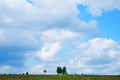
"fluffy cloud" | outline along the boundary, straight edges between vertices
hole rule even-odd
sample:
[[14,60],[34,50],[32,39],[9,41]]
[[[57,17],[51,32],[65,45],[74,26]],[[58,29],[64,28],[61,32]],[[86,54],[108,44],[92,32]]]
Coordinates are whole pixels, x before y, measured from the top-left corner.
[[[115,47],[117,43],[113,40],[109,39],[110,40],[103,38],[98,38],[88,41],[88,43],[80,44],[79,47],[81,50],[85,50],[86,51],[83,51],[84,52],[88,55],[92,55],[98,57],[96,56],[100,57],[98,56],[102,55],[103,52],[103,54],[107,52],[107,54],[109,50],[114,50],[114,46]],[[101,54],[100,55],[100,53],[101,53]],[[82,53],[82,51],[81,52]]]
[[[70,31],[74,31],[74,32],[78,31],[83,34],[92,35],[97,35],[98,29],[96,23],[97,25],[97,21],[95,21],[85,22],[78,19],[77,18],[78,11],[74,0],[67,1],[61,0],[54,1],[54,0],[51,1],[47,0],[41,0],[43,1],[36,0],[32,1],[32,3],[27,2],[29,1],[23,0],[15,0],[9,1],[10,0],[5,0],[0,2],[0,9],[1,13],[0,14],[0,26],[1,32],[0,36],[1,38],[0,40],[4,47],[6,45],[12,46],[10,45],[17,45],[21,47],[21,45],[28,47],[30,47],[31,43],[33,48],[33,45],[39,44],[40,40],[39,38],[41,35],[41,33],[44,29],[45,33],[42,33],[42,35],[45,35],[48,39],[48,36],[52,37],[51,29],[63,29],[62,34],[63,35],[65,32],[65,30],[68,30],[67,33],[69,37],[73,36],[70,32]],[[59,36],[55,31],[56,37],[56,39],[61,37],[57,37]],[[61,39],[67,37],[62,35]],[[50,33],[51,35],[46,35],[48,34],[46,33]],[[57,5],[52,5],[55,4]],[[77,35],[76,32],[75,34]],[[35,45],[34,47],[36,48]],[[92,26],[89,26],[90,25]]]
[[52,29],[47,31],[42,32],[41,39],[43,41],[43,45],[40,50],[36,52],[36,57],[38,57],[43,60],[45,61],[54,60],[54,58],[55,58],[57,53],[60,51],[63,46],[62,44],[64,44],[64,41],[79,37],[82,35],[79,35],[79,33],[68,31],[70,30],[64,30]]
[[[96,35],[98,31],[97,26],[97,21],[93,20],[93,21],[86,22],[82,21],[77,18],[78,11],[74,0],[66,1],[62,0],[56,0],[58,1],[52,0],[53,1],[46,0],[38,1],[40,0],[35,0],[31,2],[24,0],[13,0],[11,1],[7,0],[3,0],[5,1],[0,1],[0,30],[0,47],[2,48],[1,53],[5,52],[5,54],[7,54],[3,56],[9,55],[13,56],[18,59],[18,57],[20,61],[22,58],[22,64],[25,58],[26,53],[29,53],[35,51],[41,52],[40,49],[43,52],[47,52],[43,50],[44,48],[48,48],[46,44],[47,44],[44,40],[44,39],[50,41],[56,41],[61,43],[61,39],[63,41],[69,38],[74,38],[74,36],[83,35],[84,35],[88,32],[89,34],[86,35],[88,35]],[[12,64],[15,62],[11,58],[7,60],[7,65],[11,59],[12,61],[11,65]],[[47,43],[51,46],[52,46],[57,42],[53,42],[51,43]],[[59,51],[55,51],[54,55],[55,54]],[[50,50],[51,52],[51,48],[49,48]],[[19,56],[17,55],[19,52]],[[5,63],[4,61],[1,63]],[[4,59],[5,60],[7,58],[4,58]],[[52,30],[53,28],[53,32]],[[60,32],[59,30],[60,28]],[[95,30],[95,34],[94,32]],[[42,47],[43,44],[43,48]]]
[[41,39],[45,41],[51,41],[49,40],[58,41],[63,41],[68,39],[73,38],[80,36],[82,36],[82,34],[75,32],[74,32],[67,30],[61,29],[63,30],[54,29],[50,29],[52,30],[48,30],[43,32],[42,33]]
[[11,67],[9,66],[0,66],[0,73],[2,73],[9,72]]
[[[2,12],[0,15],[1,16],[1,20],[0,21],[2,21],[1,24],[3,28],[3,26],[10,27],[17,27],[27,29],[37,30],[36,29],[41,31],[42,30],[47,30],[53,28],[66,28],[71,30],[74,31],[86,31],[86,27],[96,31],[96,27],[98,27],[93,25],[89,26],[87,26],[85,25],[89,25],[89,22],[80,21],[77,17],[79,11],[76,6],[78,6],[74,3],[77,1],[71,0],[68,2],[69,1],[59,0],[55,1],[55,0],[50,1],[48,0],[44,0],[38,1],[40,0],[35,0],[31,3],[28,2],[24,0],[16,0],[18,1],[13,0],[13,1],[6,0],[4,1],[0,1],[2,2],[0,3],[5,5],[1,5],[0,11]],[[85,26],[83,25],[82,25],[84,22]],[[6,7],[6,9],[3,8]],[[11,23],[13,24],[10,24]],[[85,30],[84,28],[85,27]],[[82,27],[82,30],[81,29]],[[87,29],[88,30],[90,29]]]
[[[80,56],[70,61],[70,64],[72,68],[76,68],[81,70],[81,71],[77,73],[80,73],[96,74],[102,73],[100,74],[115,74],[117,73],[118,67],[119,65],[120,67],[119,61],[120,61],[119,57],[120,55],[120,51],[119,44],[113,40],[104,38],[96,38],[92,40],[87,41],[89,42],[81,43],[79,45],[80,52],[79,54]],[[88,71],[90,72],[86,72],[86,68]],[[109,70],[108,71],[108,72],[105,71]],[[116,72],[114,72],[115,70]],[[77,66],[74,66],[75,65]]]
[[120,4],[119,6],[120,0],[98,0],[100,1],[96,0],[78,0],[78,4],[80,4],[86,6],[87,6],[87,11],[93,15],[94,16],[100,16],[105,10],[105,12],[111,10],[116,9],[120,10]]
[[[30,30],[16,29],[6,28],[2,28],[0,31],[0,38],[1,36],[0,40],[0,44],[2,44],[5,46],[9,46],[7,45],[11,46],[15,45],[13,46],[23,46],[24,48],[24,46],[28,47],[29,46],[30,47],[34,46],[35,48],[36,44],[39,44],[41,33],[39,32],[34,31]],[[33,45],[31,46],[31,44],[35,44]],[[1,46],[3,45],[0,45]]]
[[16,67],[8,65],[2,65],[4,66],[0,66],[0,73],[2,74],[6,73],[7,74],[12,74],[17,73],[15,74],[20,74],[26,71],[28,69],[24,70],[26,69],[22,67]]
[[22,66],[25,64],[23,64],[25,59],[26,59],[25,55],[28,53],[30,53],[32,51],[39,49],[40,45],[41,45],[40,34],[41,33],[27,30],[13,29],[15,30],[11,29],[1,29],[0,32],[0,49],[1,47],[0,54],[1,52],[0,56],[1,60],[0,61],[1,65],[10,65],[20,67],[18,66]]
[[36,53],[36,56],[39,57],[41,57],[39,58],[45,61],[46,61],[49,60],[47,61],[54,59],[56,54],[56,52],[57,54],[59,50],[60,52],[61,46],[59,42],[55,42],[57,43],[45,43],[41,49],[41,50]]
[[30,74],[38,74],[43,73],[44,68],[43,65],[35,65],[35,66],[28,68]]

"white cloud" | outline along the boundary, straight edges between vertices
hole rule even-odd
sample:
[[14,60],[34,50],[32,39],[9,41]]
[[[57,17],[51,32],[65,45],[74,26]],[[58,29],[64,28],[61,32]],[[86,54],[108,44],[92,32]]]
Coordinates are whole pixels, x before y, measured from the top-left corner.
[[24,71],[26,70],[19,67],[19,68],[14,67],[10,65],[3,65],[1,66],[0,67],[0,74],[5,74],[3,73],[7,74],[11,73],[9,74],[14,74],[15,73],[20,74]]
[[100,16],[105,10],[105,12],[111,10],[116,9],[120,10],[120,4],[119,6],[120,0],[78,0],[78,3],[83,5],[87,6],[87,8],[88,12],[89,12],[94,16]]
[[7,46],[8,48],[9,46],[13,47],[11,46],[22,47],[20,48],[25,47],[23,48],[27,47],[25,48],[31,48],[32,49],[33,48],[34,49],[38,47],[39,46],[40,47],[41,42],[40,44],[41,38],[40,40],[41,34],[41,32],[28,30],[17,29],[13,29],[9,28],[7,29],[5,28],[4,30],[4,28],[0,30],[0,42],[1,46],[0,44],[1,47]]
[[61,18],[67,19],[65,18],[73,17],[77,15],[78,11],[76,7],[75,1],[73,0],[69,0],[69,2],[64,0],[50,0],[52,1],[46,0],[34,0],[33,2],[35,5],[36,6],[43,10],[47,11],[47,14],[52,15],[47,17],[49,17],[53,16],[53,18],[58,19],[63,19]]
[[35,65],[35,66],[28,68],[30,74],[39,74],[43,73],[44,68],[43,65]]
[[45,43],[41,49],[41,50],[36,53],[36,57],[38,57],[44,61],[48,61],[53,60],[56,58],[56,53],[58,53],[60,51],[61,47],[61,43],[60,42],[56,42],[54,43]]
[[6,73],[10,71],[11,67],[6,65],[7,66],[0,66],[0,73]]
[[108,54],[111,58],[115,58],[116,54],[117,56],[117,51],[113,50],[110,50],[108,53]]
[[[99,36],[100,34],[99,28],[97,26],[97,21],[96,20],[92,20],[88,22],[80,21],[79,20],[77,24],[78,24],[82,26],[83,27],[79,27],[78,30],[82,31],[80,32],[83,33],[85,37],[85,35],[90,36]],[[76,22],[77,22],[77,21],[76,20]]]
[[94,54],[93,57],[95,55],[96,57],[96,55],[100,56],[101,54],[99,53],[104,53],[109,50],[111,49],[115,49],[114,48],[116,45],[117,44],[114,40],[102,38],[96,38],[92,40],[90,40],[86,43],[78,45],[80,46],[78,47],[82,50],[86,50],[82,52],[84,52],[89,55]]
[[10,17],[6,15],[3,15],[0,17],[0,21],[6,24],[14,22],[14,21],[15,20]]
[[64,41],[73,39],[74,38],[80,37],[82,35],[78,34],[80,33],[74,32],[67,30],[61,29],[63,30],[53,29],[49,29],[51,30],[43,31],[41,35],[41,40],[43,41],[43,45],[39,51],[37,51],[36,56],[43,60],[43,61],[47,61],[56,59],[56,56],[59,51],[60,51],[63,46],[62,44],[64,44]]
[[[24,1],[26,0],[14,0],[10,1],[8,0],[4,0],[6,1],[1,1],[0,12],[1,10],[0,16],[5,15],[3,16],[10,15],[6,18],[8,23],[12,22],[12,25],[5,25],[5,23],[1,23],[3,26],[16,27],[27,29],[37,30],[41,31],[42,30],[48,30],[52,28],[56,28],[69,29],[73,31],[79,31],[83,31],[83,32],[89,29],[91,30],[93,29],[95,31],[91,31],[93,32],[96,31],[97,33],[96,28],[97,26],[92,25],[90,26],[85,26],[87,25],[89,25],[89,22],[80,21],[77,17],[79,10],[78,12],[75,2],[77,1],[73,0],[68,1],[62,0],[50,0],[52,1],[46,0],[34,0],[32,5],[31,3]],[[90,21],[90,25],[91,24],[92,24],[92,21]],[[82,25],[83,23],[86,24],[84,27],[84,25]],[[6,9],[3,8],[6,7]],[[34,3],[34,7],[33,5]],[[9,18],[9,22],[8,20]],[[88,29],[86,29],[87,27]],[[85,27],[85,30],[84,28]],[[81,29],[82,27],[82,30]]]
[[58,41],[62,41],[67,40],[71,38],[76,38],[74,37],[82,36],[82,35],[76,32],[74,32],[67,30],[62,29],[62,30],[55,29],[51,29],[51,30],[44,31],[42,34],[41,39],[45,41],[51,41],[49,40]]
[[[88,22],[81,21],[78,19],[77,18],[78,11],[74,0],[67,1],[63,0],[50,0],[52,1],[46,0],[34,0],[32,4],[24,0],[13,0],[11,1],[7,0],[3,0],[5,1],[0,1],[0,22],[1,27],[0,41],[1,45],[0,46],[3,47],[13,48],[15,47],[24,51],[25,50],[29,52],[30,54],[29,50],[31,50],[33,52],[32,50],[35,50],[36,53],[34,54],[36,55],[42,60],[46,61],[47,60],[52,60],[52,58],[55,58],[57,54],[63,46],[62,45],[65,40],[74,39],[72,38],[80,37],[87,34],[88,33],[90,33],[86,35],[92,35],[96,34],[97,30],[97,21],[91,21],[87,23]],[[94,32],[95,30],[95,34]]]
[[[88,75],[89,73],[94,74],[117,74],[117,70],[118,70],[117,66],[119,66],[119,64],[120,58],[119,60],[120,54],[120,48],[118,48],[119,44],[115,41],[111,39],[101,38],[97,38],[93,39],[88,41],[89,42],[81,43],[79,45],[79,50],[80,50],[78,55],[79,55],[78,57],[70,61],[71,68],[75,69],[79,69],[82,70],[78,73],[87,73],[86,70],[90,70],[89,71]],[[108,72],[105,71],[108,70]],[[74,66],[75,65],[77,66]]]
[[8,65],[2,65],[4,66],[0,66],[0,74],[5,74],[3,73],[10,74],[8,73],[13,74],[19,74],[26,73],[26,71],[30,74],[43,74],[43,70],[45,69],[43,65],[36,65],[29,67],[25,67],[19,68],[21,67],[15,67]]
[[[34,44],[34,47],[37,48],[41,44],[41,40],[45,39],[47,40],[51,39],[55,41],[57,40],[59,41],[77,37],[77,36],[94,35],[98,35],[97,21],[93,20],[88,22],[80,21],[82,20],[77,19],[77,15],[79,11],[78,11],[74,0],[67,1],[63,0],[51,0],[53,1],[45,0],[37,0],[33,1],[33,4],[30,3],[24,0],[13,0],[11,1],[7,0],[3,0],[5,1],[0,1],[0,22],[1,20],[0,25],[1,25],[0,29],[3,30],[4,34],[2,34],[1,39],[1,43],[6,46],[7,45],[15,45],[15,44],[21,47],[21,45],[27,47],[31,47],[30,45],[32,44],[32,48]],[[40,37],[42,34],[42,38],[40,39]],[[35,47],[36,44],[38,44],[37,47]],[[44,32],[41,34],[42,30]],[[8,24],[9,23],[11,24]],[[48,34],[50,35],[47,35]],[[48,38],[50,39],[47,39]]]
[[24,0],[11,0],[13,1],[8,0],[4,0],[4,2],[3,0],[1,4],[3,4],[2,7],[4,5],[14,10],[15,9],[20,9],[21,6],[24,6],[26,1]]

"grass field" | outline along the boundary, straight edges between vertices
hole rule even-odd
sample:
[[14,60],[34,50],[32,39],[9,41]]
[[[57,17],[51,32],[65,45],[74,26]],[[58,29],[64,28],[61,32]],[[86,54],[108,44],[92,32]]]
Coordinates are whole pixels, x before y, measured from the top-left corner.
[[91,76],[83,75],[85,76],[73,75],[0,75],[0,80],[120,80],[120,76]]

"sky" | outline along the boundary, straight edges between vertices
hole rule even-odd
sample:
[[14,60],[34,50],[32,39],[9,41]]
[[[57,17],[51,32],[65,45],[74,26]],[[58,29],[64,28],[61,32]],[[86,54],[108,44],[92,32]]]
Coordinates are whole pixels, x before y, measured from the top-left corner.
[[43,70],[47,70],[47,74],[56,74],[56,68],[59,66],[64,67],[62,66],[67,66],[67,72],[70,74],[89,74],[116,75],[120,74],[120,40],[119,36],[120,32],[120,0],[0,0],[0,73],[23,73],[28,72],[31,74],[43,74]]

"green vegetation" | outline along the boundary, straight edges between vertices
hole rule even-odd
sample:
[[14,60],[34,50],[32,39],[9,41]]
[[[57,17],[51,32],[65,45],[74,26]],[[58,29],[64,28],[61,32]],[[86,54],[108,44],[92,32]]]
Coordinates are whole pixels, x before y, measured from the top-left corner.
[[43,70],[43,71],[46,75],[47,70]]
[[80,75],[0,75],[0,80],[120,80],[120,76],[94,76]]
[[57,71],[56,69],[57,75],[48,75],[46,74],[47,70],[43,70],[43,73],[46,73],[43,75],[32,75],[27,72],[22,74],[0,74],[0,80],[120,80],[120,76],[115,75],[117,76],[113,75],[115,76],[111,75],[108,75],[110,76],[106,75],[101,76],[99,75],[83,75],[85,74],[77,75],[76,74],[72,75],[67,74],[67,70],[65,66],[63,68],[59,67],[57,67]]
[[65,66],[62,68],[58,66],[56,71],[58,75],[59,74],[65,74],[63,75],[67,74],[67,70]]

